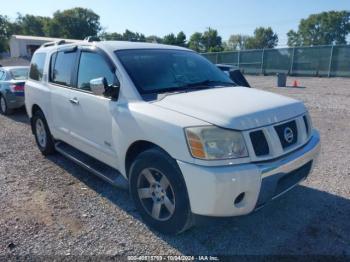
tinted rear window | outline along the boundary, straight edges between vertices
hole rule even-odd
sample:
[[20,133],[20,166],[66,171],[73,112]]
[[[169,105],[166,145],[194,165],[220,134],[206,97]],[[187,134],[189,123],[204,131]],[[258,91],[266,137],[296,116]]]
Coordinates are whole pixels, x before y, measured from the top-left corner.
[[44,53],[35,53],[33,57],[31,63],[29,75],[29,79],[30,78],[34,80],[41,81],[43,76],[44,67],[46,56],[46,54]]
[[76,52],[66,52],[60,51],[61,52],[58,52],[56,58],[54,54],[51,64],[51,70],[50,75],[51,81],[58,84],[67,86],[71,86],[72,73],[74,72],[74,68],[76,56]]

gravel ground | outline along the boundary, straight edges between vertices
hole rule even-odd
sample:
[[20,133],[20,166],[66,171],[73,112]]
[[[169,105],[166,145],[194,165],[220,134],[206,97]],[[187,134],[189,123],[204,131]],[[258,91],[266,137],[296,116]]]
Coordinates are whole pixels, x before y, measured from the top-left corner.
[[0,116],[0,255],[110,255],[162,255],[198,254],[225,255],[242,254],[246,255],[289,254],[350,255],[350,135],[350,79],[298,78],[300,84],[306,88],[274,88],[275,78],[249,76],[248,80],[253,86],[303,100],[310,110],[314,125],[321,132],[322,152],[314,172],[304,183],[259,211],[247,216],[215,221],[209,225],[203,224],[181,235],[172,237],[159,234],[146,227],[142,222],[132,203],[128,194],[111,186],[90,174],[58,154],[47,158],[40,154],[35,144],[24,110],[17,110],[13,116],[9,117]]

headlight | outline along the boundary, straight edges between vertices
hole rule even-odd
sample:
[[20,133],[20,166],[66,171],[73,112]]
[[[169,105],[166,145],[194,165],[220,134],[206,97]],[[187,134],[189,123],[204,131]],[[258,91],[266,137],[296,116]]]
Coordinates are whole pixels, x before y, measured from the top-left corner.
[[220,128],[213,126],[205,126],[201,127],[194,127],[186,128],[185,131],[189,149],[193,157],[201,159],[210,160],[218,160],[238,158],[248,157],[248,154],[244,139],[241,133],[236,131],[228,130]]

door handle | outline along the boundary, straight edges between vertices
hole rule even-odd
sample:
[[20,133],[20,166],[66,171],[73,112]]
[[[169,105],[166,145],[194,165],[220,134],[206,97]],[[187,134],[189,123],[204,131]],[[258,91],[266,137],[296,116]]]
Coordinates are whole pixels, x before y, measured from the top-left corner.
[[76,97],[68,100],[73,104],[78,105],[79,103],[79,101]]

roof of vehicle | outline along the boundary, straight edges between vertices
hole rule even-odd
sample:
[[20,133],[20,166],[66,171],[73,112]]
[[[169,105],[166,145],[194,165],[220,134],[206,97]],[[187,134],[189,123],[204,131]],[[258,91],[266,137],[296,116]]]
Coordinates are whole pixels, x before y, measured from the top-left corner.
[[[40,36],[21,35],[12,35],[12,38],[16,39],[27,40],[31,40],[48,41],[46,42],[61,40],[61,38],[44,37]],[[65,39],[65,41],[70,42],[80,41],[82,40],[72,39]]]
[[135,49],[169,49],[184,50],[188,50],[188,49],[181,47],[177,46],[160,44],[156,43],[137,42],[119,41],[101,41],[99,42],[95,42],[97,47],[98,46],[104,47],[112,51],[120,50]]
[[190,50],[188,49],[183,47],[153,43],[138,42],[120,41],[101,41],[95,42],[82,41],[78,42],[65,44],[54,45],[46,46],[48,47],[43,46],[38,49],[39,53],[41,51],[48,51],[62,47],[79,46],[83,45],[90,46],[94,46],[102,48],[107,49],[112,52],[115,51],[119,50],[136,49],[161,49],[184,50]]
[[6,71],[12,70],[15,69],[29,69],[29,66],[6,66],[4,67],[0,67],[0,69],[2,69]]

